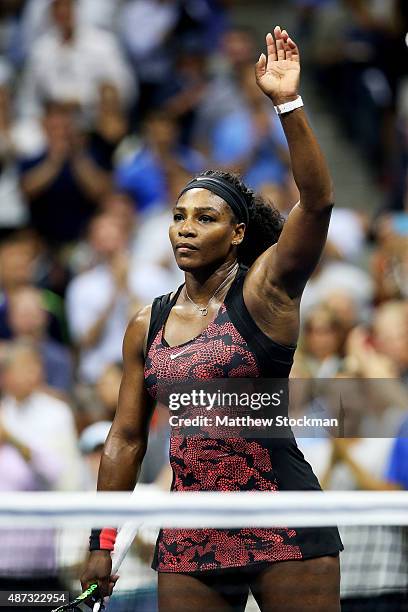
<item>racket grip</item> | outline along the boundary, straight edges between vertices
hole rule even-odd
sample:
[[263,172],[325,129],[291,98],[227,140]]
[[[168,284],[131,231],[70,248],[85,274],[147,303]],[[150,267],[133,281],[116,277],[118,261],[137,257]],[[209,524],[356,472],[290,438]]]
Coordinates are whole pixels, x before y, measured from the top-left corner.
[[112,575],[116,574],[133,541],[140,527],[140,524],[136,524],[132,522],[126,522],[119,531],[117,537],[114,550],[112,554]]

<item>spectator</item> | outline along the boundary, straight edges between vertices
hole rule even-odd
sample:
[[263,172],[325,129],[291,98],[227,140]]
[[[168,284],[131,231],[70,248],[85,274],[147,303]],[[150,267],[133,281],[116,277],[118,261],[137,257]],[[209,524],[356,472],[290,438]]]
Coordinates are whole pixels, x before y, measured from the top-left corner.
[[256,59],[257,47],[256,34],[254,30],[247,26],[243,26],[235,25],[228,29],[223,35],[221,43],[221,52],[226,64],[224,70],[232,75],[236,76],[246,67],[252,63]]
[[159,90],[157,96],[157,103],[161,105],[162,109],[174,119],[178,121],[181,128],[181,144],[190,145],[194,134],[197,130],[197,121],[199,117],[200,107],[206,97],[208,89],[207,58],[201,45],[196,43],[190,43],[181,49],[177,58],[174,78],[166,82]]
[[[228,169],[237,171],[243,175],[245,182],[254,189],[258,189],[265,183],[276,183],[280,185],[284,185],[288,173],[289,157],[285,136],[275,112],[265,105],[265,98],[257,86],[253,76],[253,66],[243,67],[239,76],[242,105],[240,109],[219,120],[216,125],[211,138],[211,156],[216,165],[220,165]],[[235,129],[238,124],[240,129]]]
[[116,148],[127,133],[128,127],[127,119],[122,105],[120,99],[119,93],[115,86],[108,83],[102,83],[99,88],[99,97],[96,118],[90,134],[90,148],[93,154],[94,159],[104,168],[113,170],[113,158]]
[[[9,428],[3,406],[0,404],[0,490],[4,492],[16,491],[43,491],[55,488],[61,476],[63,466],[59,453],[46,447],[37,437],[38,429],[41,425],[41,418],[35,421],[36,430],[25,429],[23,421],[18,420],[18,427]],[[55,532],[50,529],[21,529],[17,530],[1,528],[0,535],[2,543],[0,553],[0,590],[61,590],[62,586],[58,579],[57,573]],[[8,606],[5,610],[13,609]]]
[[360,314],[355,301],[352,295],[346,291],[342,290],[337,290],[333,289],[327,296],[323,303],[331,310],[346,332],[350,332],[359,321]]
[[25,0],[3,0],[0,6],[0,56],[3,55],[8,56],[8,59],[13,60],[13,57],[16,50],[13,43],[16,36],[16,33],[18,26],[19,17]]
[[384,215],[376,220],[376,231],[377,247],[372,255],[371,266],[371,270],[375,286],[375,301],[378,305],[387,300],[394,300],[403,299],[408,297],[408,236],[398,231],[398,223],[396,215]]
[[53,263],[38,247],[38,242],[32,232],[23,230],[14,232],[8,232],[0,243],[0,339],[11,339],[11,333],[8,320],[8,304],[15,291],[25,286],[35,284],[41,287],[44,305],[48,313],[48,329],[50,336],[63,343],[67,340],[65,326],[62,298],[53,292],[54,284],[58,276],[58,270],[53,269]]
[[[140,81],[140,96],[138,108],[139,114],[144,114],[151,104],[158,87],[163,83],[168,81],[173,72],[173,49],[169,42],[172,34],[177,24],[179,16],[179,2],[174,0],[127,0],[122,8],[119,20],[119,30],[121,39]],[[134,35],[137,30],[138,36]]]
[[96,383],[95,389],[97,398],[100,404],[100,418],[112,422],[116,412],[118,395],[123,371],[121,363],[113,363],[107,365]]
[[[121,226],[123,234],[129,237],[129,241],[132,241],[138,230],[137,215],[134,206],[132,198],[124,193],[114,191],[102,198],[98,205],[100,212],[104,212],[114,217]],[[95,251],[85,235],[81,241],[76,244],[70,255],[68,263],[69,268],[73,276],[88,270],[98,262],[98,255]]]
[[90,425],[83,430],[79,439],[79,448],[85,460],[86,471],[85,486],[86,490],[94,490],[96,486],[98,471],[102,450],[112,424],[112,420],[99,420]]
[[12,131],[12,117],[10,83],[11,73],[10,69],[5,63],[0,61],[0,227],[17,227],[22,225],[26,219],[26,213],[22,196],[18,181],[18,177],[15,160],[16,155],[14,139],[14,135]]
[[363,252],[365,244],[364,220],[364,215],[349,208],[339,207],[335,206],[332,212],[332,216],[330,222],[328,234],[328,238],[331,243],[335,245],[340,254],[345,260],[353,262],[358,262]]
[[[50,0],[27,0],[25,3],[18,35],[19,56],[20,60],[25,60],[27,55],[31,50],[34,43],[50,29],[50,22],[52,18],[50,15]],[[110,0],[77,0],[76,17],[78,23],[84,26],[92,26],[109,30],[114,29],[116,23],[117,13],[123,0],[117,0],[113,2]]]
[[121,360],[121,335],[126,326],[128,317],[129,299],[127,243],[127,237],[123,235],[118,221],[108,214],[100,214],[91,221],[89,232],[89,242],[99,260],[97,265],[73,279],[68,287],[67,296],[67,312],[69,324],[73,338],[79,349],[79,369],[81,380],[93,384],[109,362]]
[[112,363],[105,366],[95,385],[90,386],[82,385],[77,385],[75,391],[76,402],[80,405],[79,415],[80,419],[78,428],[82,431],[93,423],[100,420],[112,422],[115,415],[122,371],[122,367],[121,363]]
[[98,98],[98,91],[102,82],[109,82],[117,88],[123,100],[127,101],[135,95],[135,83],[114,38],[110,33],[79,23],[76,18],[76,0],[52,0],[50,7],[52,27],[34,43],[28,59],[21,91],[21,109],[24,114],[40,114],[41,104],[44,99],[77,103],[90,116],[94,113]]
[[137,230],[137,215],[131,197],[124,193],[118,192],[112,192],[102,201],[101,206],[102,210],[116,216],[120,222],[121,222],[125,232],[129,234],[130,238]]
[[21,184],[29,206],[31,224],[50,245],[70,242],[78,238],[95,208],[99,198],[108,191],[110,183],[108,168],[103,168],[94,160],[79,128],[78,119],[72,106],[65,104],[51,102],[46,105],[43,123],[46,135],[46,150],[34,157],[20,159]]
[[16,343],[11,346],[7,353],[3,366],[3,383],[4,397],[1,404],[2,418],[3,425],[12,436],[29,446],[35,443],[45,452],[52,453],[61,461],[61,469],[54,488],[61,490],[77,490],[80,484],[81,464],[77,448],[77,437],[74,421],[70,407],[60,400],[47,394],[43,390],[44,383],[41,356],[37,349],[27,343]]
[[204,160],[200,154],[193,150],[178,144],[178,128],[176,123],[162,111],[153,111],[145,120],[143,126],[143,140],[141,146],[133,153],[121,161],[116,172],[116,184],[117,188],[130,194],[133,198],[138,212],[145,213],[157,207],[165,207],[170,200],[169,196],[168,175],[180,167],[191,174],[197,173],[204,168]]
[[[373,339],[368,330],[362,326],[357,326],[348,334],[345,346],[345,358],[343,364],[343,376],[363,381],[352,395],[346,400],[347,406],[354,404],[354,413],[359,416],[359,426],[353,430],[353,433],[375,437],[394,436],[400,427],[401,421],[406,413],[408,397],[404,384],[400,379],[398,369],[394,361],[376,349]],[[342,385],[348,390],[352,390],[352,385]]]
[[384,3],[373,0],[344,0],[340,2],[329,2],[320,10],[314,12],[313,26],[307,40],[312,40],[313,51],[312,56],[314,64],[318,66],[319,85],[323,85],[327,93],[333,101],[348,134],[362,150],[366,158],[370,160],[379,178],[388,170],[389,160],[392,156],[392,145],[393,135],[390,131],[394,117],[396,83],[400,74],[405,72],[406,56],[403,34],[399,32],[401,20],[395,11],[397,3],[393,1]]
[[16,112],[15,88],[16,84],[16,75],[13,71],[11,64],[7,62],[0,56],[0,80],[1,98],[0,105],[1,127],[0,131],[1,135],[1,146],[2,156],[7,153],[8,158],[14,158],[18,155],[29,155],[34,154],[41,149],[44,143],[44,138],[41,127],[36,119],[19,116]]
[[33,287],[27,286],[16,290],[9,300],[8,315],[9,325],[13,340],[28,340],[36,346],[41,356],[47,385],[53,389],[68,396],[72,392],[73,380],[73,364],[71,356],[67,348],[56,342],[49,337],[47,331],[47,322],[48,314],[45,309],[41,291]]
[[143,303],[150,301],[160,290],[164,277],[156,267],[146,265],[138,270],[130,267],[128,248],[129,234],[124,232],[122,222],[115,216],[108,213],[101,213],[91,220],[89,231],[89,242],[98,262],[90,270],[79,275],[70,282],[67,293],[67,315],[73,339],[79,349],[79,376],[83,382],[94,384],[108,364],[121,360],[121,351],[123,334],[130,316],[131,298],[137,298]]
[[58,456],[41,445],[34,439],[29,439],[26,431],[21,440],[21,433],[14,434],[10,432],[3,422],[3,409],[0,403],[0,491],[25,491],[46,490],[55,488],[61,473],[62,464]]
[[277,208],[284,218],[286,218],[294,206],[299,200],[299,192],[294,181],[292,174],[289,174],[286,181],[282,184],[278,184],[274,182],[264,182],[258,190],[261,196],[271,203]]
[[0,243],[0,339],[10,339],[11,333],[8,323],[8,301],[15,291],[21,287],[30,284],[32,281],[34,270],[34,261],[32,245],[21,233],[16,235],[10,235]]
[[204,95],[197,110],[198,115],[194,135],[194,144],[200,151],[209,152],[209,137],[213,132],[218,121],[224,117],[241,109],[241,93],[238,78],[244,68],[252,64],[256,59],[257,44],[255,34],[249,27],[234,26],[223,33],[220,44],[220,48],[214,62],[210,62],[208,69],[210,78]]
[[326,299],[331,294],[333,290],[346,292],[352,296],[363,320],[368,316],[373,296],[373,284],[372,279],[363,267],[344,261],[337,249],[328,241],[322,257],[306,287],[302,299],[303,305],[301,309],[301,316],[303,317],[315,306]]
[[408,377],[408,311],[406,302],[400,301],[392,301],[385,303],[378,308],[375,313],[373,323],[373,342],[376,349],[391,361],[400,377],[407,383]]
[[310,311],[305,320],[303,330],[303,338],[301,342],[301,347],[296,358],[297,366],[310,375],[317,378],[329,378],[335,376],[341,367],[344,353],[344,344],[346,336],[346,331],[341,322],[330,308],[324,305],[321,305]]

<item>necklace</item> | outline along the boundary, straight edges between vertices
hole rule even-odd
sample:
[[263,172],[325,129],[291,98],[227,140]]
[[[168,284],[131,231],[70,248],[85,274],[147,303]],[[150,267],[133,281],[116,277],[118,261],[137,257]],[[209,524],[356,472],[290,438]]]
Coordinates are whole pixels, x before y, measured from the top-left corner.
[[200,306],[193,301],[188,294],[186,286],[184,286],[185,294],[187,298],[195,307],[199,311],[202,316],[207,316],[208,312],[208,308],[210,304],[213,299],[225,286],[230,279],[237,271],[239,267],[238,261],[228,274],[224,280],[219,286],[210,298],[205,306]]

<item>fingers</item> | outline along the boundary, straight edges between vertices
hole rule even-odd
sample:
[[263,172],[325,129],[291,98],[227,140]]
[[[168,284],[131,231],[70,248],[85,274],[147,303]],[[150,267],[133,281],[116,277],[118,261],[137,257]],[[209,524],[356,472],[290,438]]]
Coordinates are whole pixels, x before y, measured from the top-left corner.
[[114,588],[118,579],[119,579],[119,575],[114,575],[110,577],[109,586],[109,596],[111,596]]
[[274,38],[271,33],[268,33],[266,37],[267,55],[268,61],[266,69],[270,68],[270,63],[277,60],[278,59],[276,46]]
[[278,61],[281,60],[285,60],[286,58],[284,43],[284,40],[282,36],[282,32],[280,26],[276,26],[274,29],[275,42],[277,51],[277,55]]
[[102,579],[104,580],[99,579],[98,582],[99,590],[102,596],[105,597],[110,595],[111,593],[110,580],[108,579]]
[[257,80],[259,80],[265,73],[267,64],[267,60],[265,55],[266,54],[262,53],[259,58],[258,62],[255,65],[255,75]]
[[292,59],[292,49],[289,44],[288,42],[289,36],[286,30],[282,30],[282,34],[281,32],[286,57],[287,61]]
[[280,26],[275,26],[273,35],[269,32],[266,37],[267,55],[267,61],[266,70],[271,69],[273,61],[287,60],[300,61],[300,56],[298,48],[296,44],[285,29],[282,30]]
[[289,35],[286,30],[283,30],[282,34],[284,38],[286,51],[287,59],[295,60],[296,61],[300,61],[300,57],[299,50],[296,44],[293,40]]

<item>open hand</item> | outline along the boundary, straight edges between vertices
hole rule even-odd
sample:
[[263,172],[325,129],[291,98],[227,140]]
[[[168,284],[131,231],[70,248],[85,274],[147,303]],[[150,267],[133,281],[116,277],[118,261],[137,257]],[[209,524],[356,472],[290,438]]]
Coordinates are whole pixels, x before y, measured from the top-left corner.
[[114,256],[111,262],[111,269],[115,283],[116,287],[119,291],[126,291],[128,287],[129,260],[127,254],[120,252]]
[[263,52],[255,66],[256,81],[258,85],[265,94],[270,97],[275,105],[281,104],[293,100],[298,96],[300,77],[300,55],[297,45],[289,35],[286,30],[281,30],[280,26],[274,27],[274,35],[268,33],[266,37],[267,53],[267,58]]

